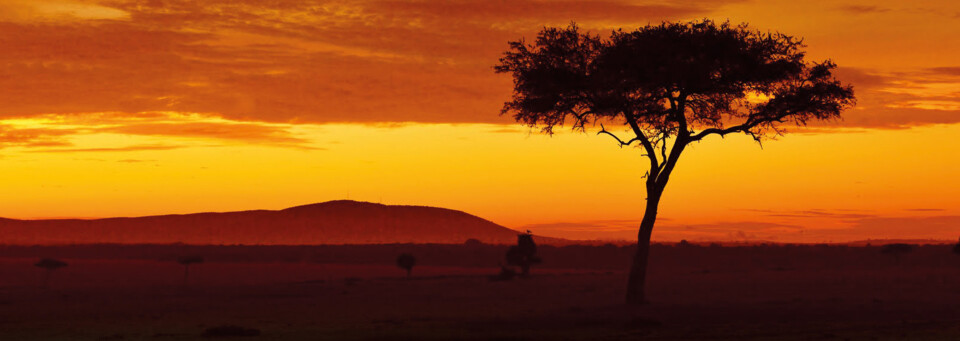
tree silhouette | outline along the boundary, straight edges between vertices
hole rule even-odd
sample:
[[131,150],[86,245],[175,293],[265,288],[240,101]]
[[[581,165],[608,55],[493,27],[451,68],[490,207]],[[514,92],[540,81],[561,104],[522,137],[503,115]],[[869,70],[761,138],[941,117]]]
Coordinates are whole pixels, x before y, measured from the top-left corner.
[[410,277],[413,268],[416,264],[416,258],[412,254],[408,253],[402,253],[397,257],[396,262],[397,266],[407,271],[407,277]]
[[[498,73],[509,73],[513,75],[514,91],[512,99],[504,104],[501,114],[511,114],[517,121],[551,135],[557,126],[569,123],[576,131],[586,131],[586,127],[599,125],[599,133],[611,136],[620,147],[637,145],[649,162],[646,178],[646,199],[644,215],[639,227],[637,247],[630,271],[626,299],[629,304],[644,303],[644,286],[651,234],[655,224],[659,201],[685,147],[713,136],[743,133],[758,141],[784,133],[782,123],[805,125],[808,121],[835,119],[855,102],[852,87],[842,84],[833,77],[834,63],[829,61],[805,63],[802,40],[784,34],[753,31],[746,26],[702,20],[693,22],[650,25],[631,31],[615,30],[607,39],[584,33],[574,24],[564,28],[543,28],[532,45],[522,40],[511,42],[495,68]],[[623,129],[609,131],[603,124],[619,124]],[[626,131],[628,138],[620,138],[621,131]]]
[[42,286],[45,288],[48,286],[49,280],[54,270],[64,267],[68,265],[67,263],[56,259],[48,258],[44,258],[34,264],[35,266],[46,270],[44,274],[43,282]]
[[958,242],[953,248],[953,253],[959,255],[960,255],[960,241],[958,241]]
[[894,257],[897,264],[899,264],[901,256],[907,253],[912,252],[914,247],[910,244],[896,243],[891,244],[886,244],[881,246],[880,252],[883,254],[890,255]]
[[185,256],[183,257],[179,257],[177,260],[178,263],[184,266],[184,278],[183,280],[185,286],[188,282],[189,268],[191,264],[199,264],[204,262],[204,258],[200,256]]
[[529,271],[532,264],[540,263],[541,259],[536,255],[537,249],[531,233],[528,230],[527,232],[518,234],[518,241],[516,246],[511,246],[506,253],[506,260],[509,265],[520,267],[521,271],[520,276],[525,277],[529,276]]

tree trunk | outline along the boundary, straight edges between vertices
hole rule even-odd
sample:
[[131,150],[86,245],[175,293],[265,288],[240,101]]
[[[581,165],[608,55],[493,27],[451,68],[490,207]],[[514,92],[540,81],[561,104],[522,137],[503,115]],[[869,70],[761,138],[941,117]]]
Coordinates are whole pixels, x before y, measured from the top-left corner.
[[629,305],[640,305],[646,303],[645,290],[645,283],[650,245],[650,239],[655,223],[662,189],[655,188],[654,186],[648,186],[648,194],[646,206],[643,218],[640,225],[638,234],[637,247],[630,270],[627,286],[626,303]]

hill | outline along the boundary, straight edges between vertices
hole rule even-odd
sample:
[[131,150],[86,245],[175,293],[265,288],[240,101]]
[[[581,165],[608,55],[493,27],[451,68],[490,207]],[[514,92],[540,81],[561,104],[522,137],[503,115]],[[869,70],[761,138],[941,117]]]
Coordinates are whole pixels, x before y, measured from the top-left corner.
[[[267,210],[151,216],[128,218],[23,220],[0,218],[1,243],[11,245],[116,243],[125,244],[158,244],[177,243],[207,245],[225,245],[234,244],[259,245],[379,244],[388,243],[428,243],[459,244],[470,238],[493,244],[515,243],[517,232],[481,218],[459,211],[441,208],[420,206],[400,206],[342,200],[294,207],[276,211]],[[537,240],[544,243],[563,243],[562,239],[541,237]]]

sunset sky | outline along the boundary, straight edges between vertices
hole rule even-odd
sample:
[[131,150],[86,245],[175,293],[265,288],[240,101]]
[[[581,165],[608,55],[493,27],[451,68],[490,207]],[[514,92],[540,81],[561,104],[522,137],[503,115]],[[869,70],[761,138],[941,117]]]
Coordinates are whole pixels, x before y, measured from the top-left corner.
[[854,85],[859,103],[839,121],[816,125],[758,145],[746,136],[710,137],[686,151],[664,195],[654,240],[821,242],[887,238],[956,239],[960,234],[960,1],[589,1],[475,0],[451,1],[148,0],[142,1],[2,0],[0,8],[0,216],[12,218],[101,217],[281,208],[338,199],[443,207],[465,211],[511,228],[558,237],[594,239],[634,239],[644,203],[643,176],[648,164],[637,148],[620,148],[608,137],[562,130],[547,137],[498,115],[513,90],[510,76],[492,72],[508,41],[533,36],[544,26],[564,26],[573,21],[592,32],[605,35],[615,28],[633,29],[651,23],[711,18],[804,37],[809,60],[831,59],[839,65],[839,79]]

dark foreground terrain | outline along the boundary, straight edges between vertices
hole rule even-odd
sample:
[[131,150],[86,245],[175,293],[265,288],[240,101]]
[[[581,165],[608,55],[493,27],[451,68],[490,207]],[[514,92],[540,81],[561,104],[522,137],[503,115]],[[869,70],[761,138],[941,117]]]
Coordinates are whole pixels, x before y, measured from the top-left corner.
[[[621,305],[626,274],[622,270],[631,249],[613,246],[540,248],[545,261],[529,279],[492,282],[486,277],[497,272],[495,257],[504,246],[480,245],[388,245],[371,247],[202,247],[166,246],[0,247],[0,340],[202,340],[206,329],[230,324],[260,334],[241,338],[254,340],[349,339],[685,339],[880,340],[960,340],[960,256],[952,254],[949,246],[923,246],[899,257],[879,253],[879,247],[796,246],[738,247],[654,247],[649,282],[650,304],[635,309]],[[420,265],[409,279],[391,263],[398,249],[420,254]],[[188,282],[184,284],[183,267],[169,259],[174,253],[207,252],[208,262],[191,266]],[[42,255],[61,258],[71,265],[54,271],[43,288],[44,271],[31,265]]]

